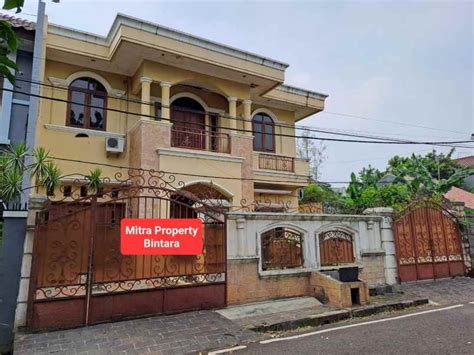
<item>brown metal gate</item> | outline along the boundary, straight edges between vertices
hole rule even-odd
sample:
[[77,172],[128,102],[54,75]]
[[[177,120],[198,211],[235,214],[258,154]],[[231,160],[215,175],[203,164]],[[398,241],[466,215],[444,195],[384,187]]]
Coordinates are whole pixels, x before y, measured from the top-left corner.
[[[173,313],[182,311],[222,307],[226,305],[226,224],[224,211],[217,206],[211,206],[191,193],[174,188],[161,177],[144,178],[141,170],[141,178],[129,178],[107,192],[75,200],[70,195],[62,202],[50,201],[37,218],[28,314],[28,327],[33,330],[73,327],[149,315]],[[132,218],[202,218],[204,226],[204,249],[202,254],[197,256],[151,255],[128,256],[120,254],[120,221],[123,217]]]
[[395,219],[393,225],[398,263],[400,282],[441,278],[464,275],[465,271],[460,233],[456,217],[439,205],[428,201],[424,201],[415,204],[406,209],[399,217]]

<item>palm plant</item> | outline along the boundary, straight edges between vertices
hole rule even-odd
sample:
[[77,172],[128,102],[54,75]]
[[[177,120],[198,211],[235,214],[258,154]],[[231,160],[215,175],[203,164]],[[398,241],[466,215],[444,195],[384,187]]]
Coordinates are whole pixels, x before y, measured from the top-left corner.
[[87,188],[88,190],[93,192],[94,193],[98,193],[100,190],[102,183],[102,173],[101,169],[97,168],[97,169],[90,171],[88,175],[85,176],[85,178],[88,182],[87,184]]
[[27,166],[25,163],[25,159],[29,153],[29,151],[24,144],[20,143],[9,147],[0,155],[0,199],[6,202],[12,201],[18,198],[26,189],[23,188],[23,181],[25,173],[29,172],[32,177],[36,179],[36,188],[43,187],[49,192],[53,191],[60,185],[60,170],[53,162],[49,160],[48,153],[42,148],[38,148],[33,151],[31,164]]

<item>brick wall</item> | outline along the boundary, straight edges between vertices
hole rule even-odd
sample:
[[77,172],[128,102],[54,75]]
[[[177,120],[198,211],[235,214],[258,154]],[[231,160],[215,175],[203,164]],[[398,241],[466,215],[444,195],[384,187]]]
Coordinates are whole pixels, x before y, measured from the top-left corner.
[[360,304],[364,305],[369,302],[369,297],[367,284],[360,282],[353,282],[343,283],[319,272],[309,272],[297,274],[270,276],[260,276],[258,273],[258,263],[257,259],[228,260],[227,282],[228,300],[229,305],[255,302],[288,297],[307,296],[313,296],[325,303],[327,302],[338,307],[352,307],[351,290],[355,288],[359,289]]
[[243,259],[239,260],[228,260],[227,282],[228,292],[228,304],[238,304],[288,297],[304,296],[310,294],[309,281],[309,273],[298,274],[294,275],[266,276],[263,277],[258,274],[258,263],[257,259]]
[[361,305],[369,304],[369,296],[367,284],[360,282],[353,282],[343,283],[330,277],[329,276],[319,272],[312,272],[310,278],[310,286],[311,294],[323,302],[327,302],[338,307],[352,307],[351,289],[359,289],[359,300]]

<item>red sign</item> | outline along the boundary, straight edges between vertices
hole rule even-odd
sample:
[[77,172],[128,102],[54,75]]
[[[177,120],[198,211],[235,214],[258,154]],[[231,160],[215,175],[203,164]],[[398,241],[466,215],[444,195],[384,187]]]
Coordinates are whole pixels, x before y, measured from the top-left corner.
[[121,255],[198,255],[203,253],[203,225],[201,219],[121,219]]

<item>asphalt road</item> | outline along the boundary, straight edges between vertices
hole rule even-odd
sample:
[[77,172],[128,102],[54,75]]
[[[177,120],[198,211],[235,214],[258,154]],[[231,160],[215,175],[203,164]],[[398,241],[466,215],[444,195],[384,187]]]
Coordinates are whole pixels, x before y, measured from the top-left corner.
[[435,312],[423,313],[427,310],[411,312],[408,318],[406,313],[352,323],[344,323],[337,326],[330,326],[322,328],[315,328],[307,333],[291,334],[290,339],[261,344],[263,342],[251,344],[246,348],[235,352],[236,355],[252,354],[396,354],[474,354],[474,304],[465,303],[459,307],[447,309],[445,308]]

